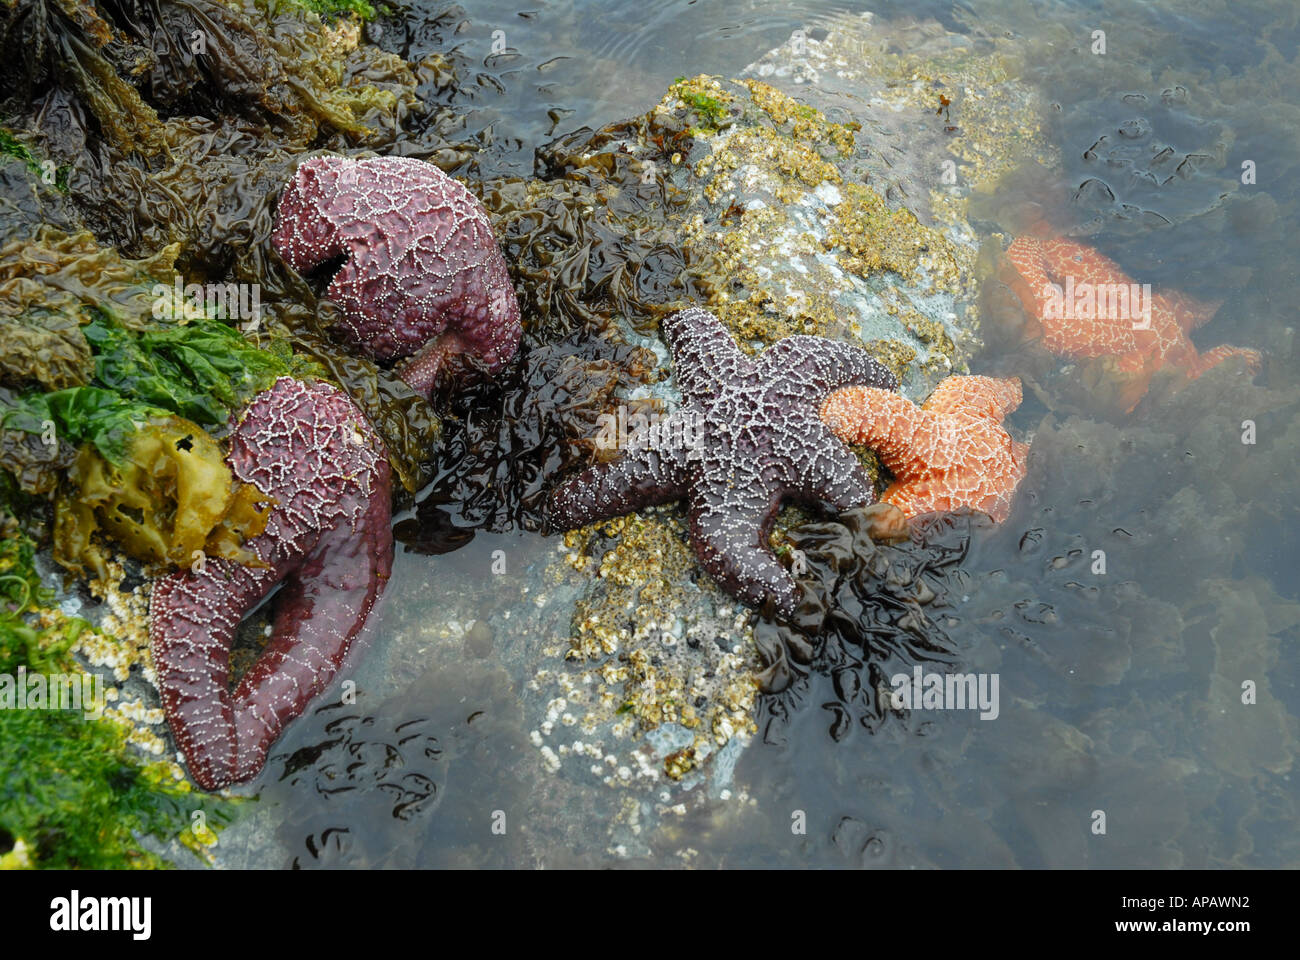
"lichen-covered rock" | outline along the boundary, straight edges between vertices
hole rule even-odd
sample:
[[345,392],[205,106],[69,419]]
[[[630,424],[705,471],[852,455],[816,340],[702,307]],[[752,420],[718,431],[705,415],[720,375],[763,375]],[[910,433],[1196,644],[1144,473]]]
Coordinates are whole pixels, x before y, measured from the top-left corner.
[[686,135],[661,143],[621,143],[640,163],[644,177],[663,177],[688,199],[679,217],[688,264],[710,309],[753,351],[791,333],[807,333],[862,342],[898,376],[907,397],[922,400],[944,375],[967,372],[969,358],[981,343],[975,308],[977,239],[966,219],[966,204],[976,186],[987,186],[1025,156],[1053,156],[1039,132],[1036,94],[1012,78],[1007,56],[1000,48],[976,53],[967,39],[929,24],[910,28],[876,23],[870,15],[829,17],[819,39],[803,31],[747,68],[738,82],[705,75],[677,82],[655,111],[655,117],[687,116]]
[[[863,123],[855,118],[833,123],[823,112],[755,78],[737,82],[701,77],[677,83],[656,110],[685,110],[698,119],[678,160],[685,174],[666,164],[662,174],[689,191],[691,202],[682,215],[683,247],[708,270],[707,304],[751,351],[793,334],[813,334],[861,343],[895,373],[906,392],[923,391],[943,374],[962,369],[978,340],[964,304],[974,298],[974,236],[965,225],[947,230],[925,223],[885,181],[862,182],[873,148],[863,143]],[[721,104],[716,125],[700,117],[700,101]]]

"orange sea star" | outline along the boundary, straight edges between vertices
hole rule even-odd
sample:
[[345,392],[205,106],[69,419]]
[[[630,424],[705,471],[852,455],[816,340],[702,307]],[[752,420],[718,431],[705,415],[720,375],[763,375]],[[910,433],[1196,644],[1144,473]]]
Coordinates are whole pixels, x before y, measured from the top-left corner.
[[1169,364],[1184,369],[1192,379],[1231,356],[1242,356],[1253,374],[1261,367],[1261,354],[1256,350],[1223,345],[1200,355],[1186,334],[1213,317],[1220,303],[1204,303],[1174,291],[1149,294],[1150,286],[1135,283],[1117,264],[1094,249],[1065,238],[1045,240],[1024,236],[1014,239],[1005,256],[1016,273],[1007,278],[1031,316],[1041,324],[1043,345],[1054,354],[1080,359],[1115,356],[1119,373],[1144,378],[1137,398],[1144,392],[1152,372]]
[[822,405],[821,416],[840,439],[851,444],[863,444],[876,451],[896,479],[880,499],[899,506],[908,517],[966,506],[985,512],[999,523],[1007,518],[1016,487],[1025,474],[1027,445],[1014,441],[1000,424],[1006,415],[1018,407],[1023,397],[1019,378],[999,379],[980,376],[954,376],[941,381],[922,407],[890,391],[865,387],[847,387],[832,393]]

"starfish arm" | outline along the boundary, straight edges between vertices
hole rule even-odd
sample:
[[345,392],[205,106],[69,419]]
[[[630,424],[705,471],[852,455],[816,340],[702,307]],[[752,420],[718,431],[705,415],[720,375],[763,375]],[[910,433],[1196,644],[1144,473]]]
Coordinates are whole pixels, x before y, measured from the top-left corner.
[[896,391],[898,385],[896,377],[859,346],[839,341],[802,335],[784,338],[767,349],[758,360],[759,368],[764,378],[781,378],[783,387],[796,394],[801,401],[816,405],[840,387],[856,385]]
[[237,627],[247,612],[265,597],[279,578],[274,568],[252,568],[218,558],[207,561],[203,571],[170,574],[154,584],[150,605],[150,634],[151,652],[162,702],[170,727],[195,781],[206,790],[216,790],[237,780],[235,711],[228,690],[229,656]]
[[709,312],[699,308],[689,308],[662,320],[662,329],[672,355],[674,372],[681,393],[685,399],[715,395],[723,383],[747,369],[753,362],[741,352],[721,322]]
[[340,157],[318,156],[303,162],[278,203],[275,229],[271,240],[285,263],[300,274],[305,274],[329,260],[347,254],[348,249],[336,223],[322,213],[323,197],[337,179]]
[[686,494],[689,472],[688,450],[673,444],[663,444],[660,449],[637,442],[647,434],[643,430],[629,437],[630,450],[614,461],[594,465],[563,483],[552,492],[548,501],[547,516],[560,529],[572,529],[680,498]]
[[953,510],[965,506],[987,513],[996,522],[1003,522],[1009,515],[1015,492],[1025,473],[1028,448],[1012,439],[1001,426],[978,420],[949,418],[937,425],[933,447],[924,459],[918,458],[912,468],[901,473],[897,482],[885,492],[883,499],[898,506],[910,517],[925,513]]
[[875,501],[873,484],[855,455],[840,442],[826,425],[819,423],[814,426],[816,457],[807,465],[804,482],[792,493],[800,500],[810,503],[819,503],[837,513],[869,505]]
[[1160,294],[1178,326],[1186,333],[1205,324],[1214,317],[1224,301],[1220,299],[1208,301],[1199,300],[1177,290],[1165,290]]
[[288,579],[276,599],[277,609],[271,642],[241,680],[232,697],[237,735],[236,780],[250,779],[262,768],[269,748],[280,735],[285,724],[300,715],[310,702],[328,687],[344,663],[391,573],[393,546],[390,499],[384,496],[375,498],[354,523],[342,524],[324,533],[312,554]]
[[689,515],[690,535],[699,563],[724,591],[754,608],[761,608],[768,599],[773,600],[777,613],[787,617],[794,615],[798,597],[798,588],[793,578],[769,550],[767,542],[767,532],[780,501],[780,494],[772,494],[767,511],[738,511],[722,509],[697,493],[692,495]]
[[952,376],[940,382],[923,405],[923,409],[937,413],[962,413],[979,416],[996,423],[1000,422],[1020,405],[1023,399],[1021,384],[1018,377],[1002,379],[980,376]]
[[1243,358],[1247,369],[1251,374],[1258,373],[1262,368],[1262,354],[1257,350],[1224,344],[1213,348],[1200,355],[1191,368],[1191,373],[1194,378],[1199,376],[1211,368],[1234,356]]
[[452,334],[445,333],[430,340],[414,354],[398,363],[395,368],[397,375],[417,393],[423,397],[428,398],[439,377],[441,371],[448,358],[458,352],[463,352],[464,346],[459,337]]
[[922,410],[905,398],[890,391],[874,388],[853,386],[836,391],[821,406],[821,417],[835,435],[847,444],[867,446],[878,454],[885,465],[897,475],[914,460],[919,447],[927,446],[926,439],[929,432],[923,428],[934,415]]
[[[341,308],[336,320],[335,334],[344,333],[376,359],[386,362],[395,358],[394,346],[386,342],[389,338],[384,336],[385,331],[366,328],[365,323],[358,323],[357,319],[364,316],[366,307],[358,293],[370,268],[362,259],[367,255],[367,250],[362,248],[351,250],[339,269],[335,273],[325,291],[326,297]],[[394,312],[401,308],[400,297],[391,292],[382,307]],[[384,344],[380,347],[375,341],[380,341]]]
[[1048,271],[1048,263],[1041,241],[1032,237],[1016,237],[1005,252],[1006,259],[1014,268],[1016,275],[1012,284],[1027,313],[1039,320],[1043,320],[1044,306],[1049,297],[1049,288],[1054,285]]

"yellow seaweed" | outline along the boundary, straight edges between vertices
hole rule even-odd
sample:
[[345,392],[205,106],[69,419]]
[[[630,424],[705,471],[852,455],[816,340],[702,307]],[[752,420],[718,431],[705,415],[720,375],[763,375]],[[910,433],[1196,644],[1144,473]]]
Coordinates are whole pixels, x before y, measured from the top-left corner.
[[56,500],[53,552],[57,561],[67,569],[82,576],[103,576],[107,559],[94,537],[100,531],[110,535],[128,554],[143,562],[187,566],[202,558],[218,556],[254,566],[261,561],[241,544],[263,532],[272,500],[253,487],[236,481],[212,438],[196,424],[178,417],[167,417],[143,425],[133,437],[123,466],[110,465],[91,444],[83,445],[69,474],[71,484]]

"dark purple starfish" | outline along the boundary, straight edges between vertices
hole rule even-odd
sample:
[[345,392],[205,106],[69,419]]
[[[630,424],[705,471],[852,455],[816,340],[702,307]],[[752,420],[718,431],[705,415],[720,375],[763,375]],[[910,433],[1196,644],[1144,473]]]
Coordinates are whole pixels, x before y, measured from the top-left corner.
[[709,312],[692,307],[663,321],[684,406],[659,426],[629,436],[629,451],[614,462],[594,466],[556,488],[548,502],[550,520],[567,530],[685,496],[689,501],[690,536],[701,564],[725,590],[755,608],[771,597],[779,614],[792,616],[798,595],[795,581],[768,549],[767,537],[783,498],[825,504],[838,513],[873,502],[873,486],[852,452],[830,432],[818,416],[821,403],[832,391],[851,384],[896,389],[896,378],[860,348],[824,338],[797,336],[781,340],[753,359],[740,352],[721,323]]
[[488,373],[495,373],[514,356],[521,336],[520,309],[485,209],[467,188],[428,162],[402,157],[380,157],[360,160],[322,154],[301,163],[279,202],[272,245],[290,267],[304,275],[337,259],[346,260],[328,285],[327,295],[342,307],[343,317],[334,333],[379,362],[406,359],[397,372],[414,389],[427,395],[452,358],[472,358]]
[[[155,582],[151,597],[151,649],[166,716],[195,781],[209,791],[257,775],[285,723],[300,715],[310,701],[327,687],[344,661],[390,575],[392,556],[390,468],[384,447],[348,396],[330,385],[283,378],[255,398],[234,423],[227,461],[236,477],[276,499],[263,533],[246,544],[266,566],[246,566],[219,558],[208,559],[200,572],[175,573]],[[228,689],[230,649],[241,620],[281,581],[271,642],[232,693]]]

